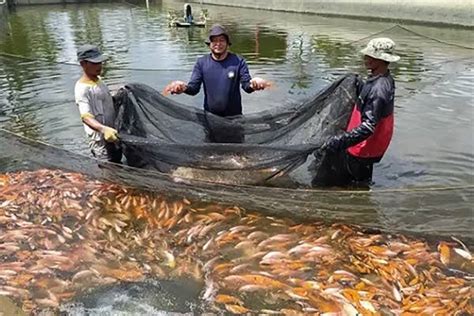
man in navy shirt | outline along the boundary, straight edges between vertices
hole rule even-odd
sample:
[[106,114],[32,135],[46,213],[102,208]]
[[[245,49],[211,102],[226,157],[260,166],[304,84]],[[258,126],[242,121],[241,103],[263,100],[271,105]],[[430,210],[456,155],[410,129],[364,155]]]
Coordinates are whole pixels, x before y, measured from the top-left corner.
[[203,84],[204,90],[204,109],[209,112],[222,117],[241,115],[242,113],[241,95],[239,85],[248,93],[269,87],[270,83],[260,78],[251,78],[246,62],[243,58],[227,50],[231,44],[229,36],[224,27],[220,25],[213,25],[210,30],[208,39],[206,43],[209,47],[211,53],[203,56],[198,59],[194,67],[190,81],[187,83],[180,81],[174,81],[165,88],[165,93],[178,94],[185,93],[189,95],[196,95],[200,90],[201,84]]

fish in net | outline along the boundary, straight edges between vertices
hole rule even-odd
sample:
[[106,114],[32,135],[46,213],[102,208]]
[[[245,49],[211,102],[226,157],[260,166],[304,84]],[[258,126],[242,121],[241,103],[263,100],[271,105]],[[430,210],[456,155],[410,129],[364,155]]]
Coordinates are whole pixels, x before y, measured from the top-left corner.
[[174,175],[179,178],[190,178],[223,183],[265,185],[282,176],[297,177],[302,174],[311,179],[321,168],[325,155],[312,155],[318,152],[324,142],[346,128],[351,110],[355,102],[360,81],[358,75],[348,74],[340,78],[313,97],[299,104],[276,106],[272,109],[246,115],[233,117],[220,117],[206,111],[181,104],[165,97],[152,88],[143,84],[127,84],[119,90],[114,99],[117,112],[115,124],[119,134],[123,152],[130,166],[156,170]]

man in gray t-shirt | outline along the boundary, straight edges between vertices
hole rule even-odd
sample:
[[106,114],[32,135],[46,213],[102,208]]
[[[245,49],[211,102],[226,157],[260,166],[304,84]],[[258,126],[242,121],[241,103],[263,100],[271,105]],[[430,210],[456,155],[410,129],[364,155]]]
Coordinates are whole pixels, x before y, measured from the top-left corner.
[[89,145],[92,155],[96,158],[113,162],[120,163],[122,156],[121,151],[116,143],[118,139],[117,131],[112,127],[115,119],[115,112],[112,97],[107,87],[99,77],[102,70],[102,63],[107,59],[96,46],[88,45],[84,45],[78,49],[77,56],[83,70],[83,76],[76,82],[75,89],[75,101],[80,113],[84,128],[89,139]]

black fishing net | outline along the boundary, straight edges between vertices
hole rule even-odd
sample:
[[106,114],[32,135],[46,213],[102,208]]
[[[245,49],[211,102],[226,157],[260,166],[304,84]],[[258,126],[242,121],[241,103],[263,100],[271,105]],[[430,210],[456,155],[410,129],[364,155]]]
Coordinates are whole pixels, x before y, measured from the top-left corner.
[[303,103],[291,105],[275,105],[274,109],[237,117],[223,118],[206,111],[181,104],[165,97],[152,88],[142,84],[129,84],[120,89],[115,98],[117,113],[116,126],[119,132],[123,151],[129,165],[173,174],[173,176],[237,184],[264,184],[291,172],[312,175],[316,174],[321,165],[322,155],[312,155],[326,140],[345,128],[357,95],[359,80],[356,75],[346,75],[333,83],[313,98]]
[[[303,222],[317,220],[346,222],[393,232],[407,232],[411,234],[421,233],[425,236],[442,237],[456,236],[471,244],[474,243],[472,235],[473,218],[472,216],[473,186],[467,186],[440,188],[411,188],[369,191],[298,189],[281,188],[262,186],[236,185],[191,179],[181,179],[156,171],[103,162],[43,143],[22,137],[0,128],[0,168],[2,173],[29,170],[49,169],[80,173],[101,181],[105,181],[151,192],[157,192],[173,197],[185,196],[194,201],[218,203],[231,206],[235,204],[250,210],[256,210],[269,216],[288,217]],[[458,218],[464,219],[461,223]]]
[[[341,79],[319,94],[314,100],[280,113],[280,117],[288,117],[288,122],[267,135],[268,143],[258,144],[257,137],[264,140],[264,131],[272,129],[263,123],[261,129],[249,123],[264,120],[255,115],[237,119],[248,123],[242,127],[254,127],[255,133],[246,134],[245,144],[226,143],[220,144],[206,142],[205,126],[196,118],[204,114],[200,111],[174,103],[155,92],[136,99],[132,87],[150,88],[134,85],[122,90],[123,97],[121,106],[133,110],[124,120],[123,126],[130,126],[129,132],[119,127],[128,162],[150,163],[150,169],[132,167],[104,162],[40,142],[0,129],[0,169],[1,173],[28,170],[50,169],[80,173],[99,180],[120,184],[128,187],[180,197],[185,196],[193,201],[220,203],[224,205],[236,205],[251,210],[256,210],[268,216],[287,217],[300,221],[322,220],[330,222],[346,222],[393,232],[421,233],[425,236],[456,236],[472,244],[472,220],[473,186],[421,187],[415,186],[393,189],[357,190],[323,190],[303,188],[290,188],[243,184],[272,176],[272,172],[264,173],[261,168],[268,168],[270,161],[283,172],[294,174],[298,171],[308,175],[310,164],[320,165],[320,161],[311,153],[321,142],[337,132],[337,125],[348,117],[339,117],[334,113],[341,111],[339,101],[348,102],[343,106],[350,106],[351,96],[354,92],[357,78],[353,75]],[[212,158],[220,155],[224,158],[232,157],[233,152],[252,155],[253,159],[245,165],[247,169],[232,169],[231,163]],[[182,177],[159,171],[160,164],[176,170],[178,165],[186,165],[201,177]],[[146,108],[142,105],[155,97],[163,102]],[[216,174],[221,176],[224,183],[215,183]],[[149,113],[160,114],[159,120],[152,119]],[[137,118],[146,117],[145,124],[139,125]],[[187,131],[194,141],[185,141]],[[216,121],[227,122],[223,118],[213,117]],[[278,121],[276,108],[273,122]],[[181,139],[181,143],[168,140]],[[155,133],[144,134],[152,129]],[[315,135],[314,140],[308,135]]]

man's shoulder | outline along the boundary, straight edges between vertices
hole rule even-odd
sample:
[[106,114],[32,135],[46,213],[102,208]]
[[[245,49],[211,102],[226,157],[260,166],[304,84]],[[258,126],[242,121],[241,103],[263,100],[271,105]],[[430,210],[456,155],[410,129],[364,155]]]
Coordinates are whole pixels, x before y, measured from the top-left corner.
[[[242,57],[242,56],[232,52],[228,52],[228,54],[226,58],[226,60],[234,60],[245,61],[244,57]],[[212,57],[210,53],[198,57],[197,62],[209,61],[212,60]]]
[[99,78],[99,80],[97,81],[90,80],[88,79],[81,78],[76,82],[75,87],[75,89],[74,89],[76,97],[88,95],[92,95],[105,92],[110,93],[106,84]]
[[206,54],[204,55],[203,55],[199,57],[198,58],[196,62],[197,63],[201,63],[201,64],[205,62],[210,60],[211,59],[211,55],[210,54]]
[[240,62],[245,62],[244,56],[243,58],[242,56],[235,53],[229,52],[228,58],[231,60]]
[[92,86],[90,83],[85,83],[83,79],[82,78],[78,80],[77,79],[75,86],[75,93],[76,95],[80,94],[84,94],[88,92]]
[[98,85],[99,81],[96,82],[89,79],[86,79],[81,77],[81,78],[77,80],[75,85],[76,89],[84,89],[86,90]]
[[388,75],[380,75],[373,77],[369,77],[366,82],[365,84],[372,88],[372,89],[387,88],[394,86],[394,80],[390,74],[386,74]]
[[237,54],[229,52],[224,62],[224,64],[228,66],[232,66],[241,67],[246,64],[246,63],[245,59],[241,56]]
[[394,81],[390,74],[385,76],[381,76],[377,78],[378,79],[374,81],[374,86],[376,89],[383,90],[390,90],[394,88]]

